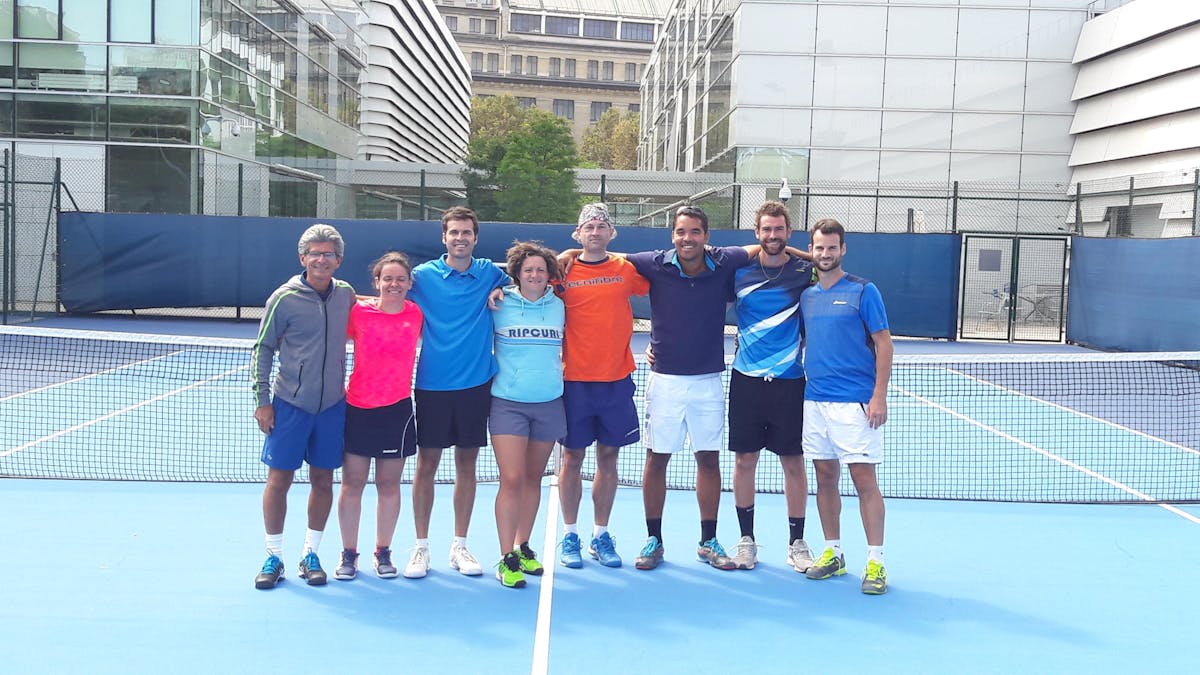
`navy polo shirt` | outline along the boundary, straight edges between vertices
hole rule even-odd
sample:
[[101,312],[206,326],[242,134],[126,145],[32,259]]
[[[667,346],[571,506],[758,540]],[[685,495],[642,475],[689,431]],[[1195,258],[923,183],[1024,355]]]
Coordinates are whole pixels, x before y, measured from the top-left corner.
[[650,282],[651,324],[651,347],[655,356],[654,372],[678,375],[694,375],[724,372],[724,329],[727,304],[733,300],[733,278],[737,269],[748,262],[749,256],[744,248],[736,247],[714,247],[707,255],[707,267],[694,277],[685,276],[675,262],[675,250],[645,252],[628,255],[627,260]]

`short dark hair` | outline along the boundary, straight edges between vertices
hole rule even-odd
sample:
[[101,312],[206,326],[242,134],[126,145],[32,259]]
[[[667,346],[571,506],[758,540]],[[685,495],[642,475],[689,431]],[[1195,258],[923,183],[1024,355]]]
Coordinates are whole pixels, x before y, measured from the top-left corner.
[[791,228],[790,215],[786,205],[778,201],[767,201],[760,206],[755,215],[754,226],[757,231],[763,216],[781,217],[785,219],[785,224],[789,229]]
[[703,231],[708,233],[709,227],[708,216],[699,206],[689,205],[679,206],[675,213],[675,217],[673,224],[682,216],[695,218],[700,221]]
[[818,232],[826,235],[837,234],[839,237],[839,244],[844,244],[845,240],[845,229],[837,220],[830,218],[825,218],[815,222],[810,233],[814,235]]
[[371,265],[370,271],[373,278],[379,278],[382,272],[383,267],[388,264],[399,264],[405,269],[407,274],[411,277],[412,271],[412,266],[408,258],[404,253],[397,251],[388,251]]
[[506,252],[506,266],[509,276],[519,285],[519,279],[520,269],[526,259],[532,257],[541,257],[546,261],[548,276],[552,280],[561,278],[557,260],[557,253],[546,247],[539,241],[514,241],[513,245]]
[[448,209],[443,213],[442,220],[442,225],[443,233],[448,232],[448,222],[455,220],[468,220],[472,222],[473,232],[478,235],[479,223],[478,218],[474,211],[466,207],[459,206],[455,206]]

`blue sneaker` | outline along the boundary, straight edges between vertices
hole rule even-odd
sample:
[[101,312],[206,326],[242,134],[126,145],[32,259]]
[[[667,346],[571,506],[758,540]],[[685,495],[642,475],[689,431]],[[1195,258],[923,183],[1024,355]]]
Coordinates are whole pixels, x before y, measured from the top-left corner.
[[318,586],[327,584],[327,574],[322,568],[318,557],[315,552],[309,551],[301,561],[299,567],[300,572],[299,574],[300,578],[305,579],[308,585]]
[[275,587],[278,583],[284,579],[284,566],[282,560],[277,556],[270,554],[264,563],[260,572],[256,577],[254,586],[258,589],[270,589]]
[[622,561],[620,557],[615,550],[615,541],[608,532],[604,532],[598,538],[592,538],[588,551],[591,556],[603,565],[607,567],[614,568],[621,567]]
[[581,541],[577,533],[567,532],[560,543],[561,554],[560,557],[560,564],[569,568],[577,569],[582,567],[581,548]]

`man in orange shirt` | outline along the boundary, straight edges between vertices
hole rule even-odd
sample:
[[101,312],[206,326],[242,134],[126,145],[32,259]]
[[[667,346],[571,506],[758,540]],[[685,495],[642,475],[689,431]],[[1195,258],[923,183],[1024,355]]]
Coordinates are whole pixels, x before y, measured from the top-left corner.
[[596,468],[592,489],[594,527],[587,553],[606,567],[620,567],[622,563],[607,527],[617,488],[617,460],[619,447],[640,441],[639,420],[633,398],[635,387],[631,374],[635,368],[630,346],[634,323],[629,297],[648,294],[649,284],[624,257],[609,255],[607,245],[617,236],[605,203],[592,203],[583,207],[573,236],[582,246],[582,251],[556,290],[566,306],[566,319],[564,345],[564,400],[567,416],[567,435],[561,443],[565,450],[559,476],[559,493],[566,533],[561,543],[560,563],[569,568],[582,568],[581,543],[576,524],[582,495],[581,469],[587,447],[596,442]]

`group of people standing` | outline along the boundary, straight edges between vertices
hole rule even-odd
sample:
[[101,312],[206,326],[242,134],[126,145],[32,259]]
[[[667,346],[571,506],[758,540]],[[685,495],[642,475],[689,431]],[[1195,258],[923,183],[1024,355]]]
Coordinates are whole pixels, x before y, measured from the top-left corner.
[[[861,590],[878,595],[888,588],[882,560],[884,509],[874,470],[882,455],[892,345],[881,296],[875,285],[841,270],[845,231],[835,220],[816,222],[809,253],[788,247],[791,219],[782,202],[766,202],[755,215],[756,244],[743,247],[709,247],[708,217],[701,209],[686,205],[675,213],[670,250],[625,254],[607,250],[617,233],[604,203],[583,206],[573,235],[581,247],[558,254],[535,242],[516,242],[508,252],[506,269],[472,255],[479,235],[479,221],[471,210],[454,206],[441,219],[446,255],[413,268],[402,254],[390,251],[371,266],[377,297],[356,297],[349,285],[332,277],[345,253],[341,236],[329,225],[311,226],[298,242],[302,271],[269,297],[254,352],[258,425],[267,436],[261,459],[269,468],[263,503],[268,558],[256,579],[257,588],[272,588],[283,578],[282,537],[288,487],[303,461],[310,467],[309,522],[298,574],[313,586],[328,580],[316,553],[332,506],[332,471],[344,468],[338,511],[343,549],[334,577],[348,581],[357,575],[358,522],[372,458],[379,497],[374,568],[379,577],[399,576],[390,548],[400,509],[400,481],[406,457],[417,455],[412,488],[416,541],[402,575],[421,578],[430,570],[429,535],[434,479],[444,448],[455,447],[454,534],[448,565],[468,576],[484,571],[466,544],[476,487],[476,459],[489,434],[501,477],[494,506],[500,555],[495,576],[506,587],[518,588],[545,570],[529,543],[541,496],[541,480],[556,442],[563,450],[558,482],[564,526],[558,561],[569,569],[583,567],[583,551],[606,568],[623,565],[608,526],[615,498],[619,449],[643,439],[634,397],[631,296],[649,294],[651,306],[650,373],[646,384],[643,492],[647,537],[635,560],[636,569],[655,569],[665,556],[662,522],[669,459],[689,446],[696,459],[696,491],[700,514],[699,560],[719,569],[753,569],[757,562],[754,523],[755,468],[763,447],[781,456],[787,507],[789,566],[815,580],[846,573],[840,542],[840,464],[847,463],[858,495],[869,552]],[[726,420],[729,425],[728,449],[738,454],[732,483],[741,536],[731,556],[716,538],[721,486],[719,457]],[[803,537],[808,490],[803,455],[813,458],[825,548],[816,560]],[[580,536],[581,470],[587,448],[595,443],[592,534]],[[725,314],[731,302],[737,314],[738,337],[727,410],[723,386]],[[345,340],[354,340],[354,367],[345,389]],[[272,395],[272,361],[279,360]]]

